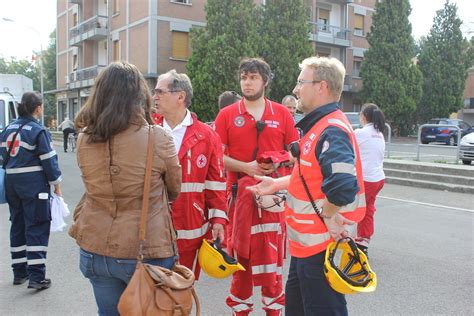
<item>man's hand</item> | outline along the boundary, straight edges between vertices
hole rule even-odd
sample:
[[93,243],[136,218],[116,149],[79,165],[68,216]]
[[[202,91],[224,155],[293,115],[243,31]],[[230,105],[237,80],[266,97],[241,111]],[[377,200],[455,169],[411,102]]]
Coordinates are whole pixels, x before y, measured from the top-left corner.
[[267,175],[273,173],[278,167],[271,163],[260,163],[258,165],[263,175]]
[[245,169],[245,173],[250,176],[261,175],[263,175],[264,174],[262,170],[256,161],[255,160],[247,163],[246,162]]
[[224,238],[224,226],[221,224],[220,224],[217,223],[212,225],[212,236],[213,240],[216,240],[218,237],[222,243],[225,239]]
[[328,218],[323,218],[325,224],[327,228],[329,233],[333,239],[337,241],[338,240],[345,237],[349,237],[348,233],[344,226],[345,225],[350,225],[355,224],[355,222],[348,220],[338,213],[337,213],[332,216]]
[[275,181],[273,178],[265,176],[259,176],[257,175],[253,177],[257,180],[260,180],[261,182],[257,184],[252,186],[249,186],[246,188],[256,195],[266,195],[271,194],[277,191],[278,190],[275,186]]

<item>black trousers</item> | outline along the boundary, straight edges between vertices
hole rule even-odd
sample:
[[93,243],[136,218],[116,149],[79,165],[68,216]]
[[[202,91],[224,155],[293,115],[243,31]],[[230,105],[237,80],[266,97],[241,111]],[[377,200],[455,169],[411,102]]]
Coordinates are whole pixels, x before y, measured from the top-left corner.
[[74,133],[75,133],[75,130],[72,128],[67,128],[63,130],[63,134],[64,148],[65,153],[67,150],[68,140],[69,134]]
[[290,266],[288,279],[286,285],[286,292],[285,315],[290,316],[309,316],[313,315],[330,316],[347,316],[348,314],[344,295],[333,290],[329,285],[325,277],[323,270],[325,252],[320,253],[306,258],[297,258],[292,256]]

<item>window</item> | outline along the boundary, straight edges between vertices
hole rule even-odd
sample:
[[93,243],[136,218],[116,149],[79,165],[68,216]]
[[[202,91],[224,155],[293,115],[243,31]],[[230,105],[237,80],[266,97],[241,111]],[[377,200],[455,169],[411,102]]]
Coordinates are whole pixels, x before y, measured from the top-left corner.
[[189,55],[188,33],[184,32],[182,32],[172,31],[172,58],[177,59],[188,59]]
[[353,76],[358,77],[360,77],[360,70],[362,61],[360,60],[354,60],[353,65]]
[[354,31],[354,35],[363,36],[364,36],[364,17],[363,15],[355,14],[355,22]]
[[73,71],[76,71],[78,68],[78,55],[76,54],[73,55],[72,67]]
[[118,14],[120,11],[120,0],[112,0],[112,10],[113,14]]
[[120,60],[120,40],[115,40],[117,41],[113,41],[113,61],[116,61]]
[[73,26],[77,26],[78,22],[78,15],[77,13],[73,13],[72,19],[74,20],[72,22]]
[[187,4],[191,4],[191,0],[171,0],[171,2],[178,3]]
[[330,11],[328,10],[319,8],[318,11],[318,27],[320,31],[329,31],[329,17]]

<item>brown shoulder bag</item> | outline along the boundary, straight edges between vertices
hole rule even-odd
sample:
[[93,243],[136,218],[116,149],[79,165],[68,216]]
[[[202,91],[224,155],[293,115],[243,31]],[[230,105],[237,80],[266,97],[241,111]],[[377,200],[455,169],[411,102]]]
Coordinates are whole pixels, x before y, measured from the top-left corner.
[[154,143],[154,135],[152,126],[150,126],[149,133],[145,177],[144,189],[140,223],[139,238],[139,253],[137,259],[136,269],[130,281],[120,299],[118,306],[119,313],[123,316],[162,315],[178,315],[182,316],[186,315],[190,315],[193,304],[193,297],[196,303],[196,315],[200,316],[200,306],[198,298],[194,290],[194,284],[195,278],[193,272],[185,266],[176,264],[171,270],[161,267],[143,263],[143,251],[146,232],[146,227],[149,199],[149,194],[151,182],[151,174]]

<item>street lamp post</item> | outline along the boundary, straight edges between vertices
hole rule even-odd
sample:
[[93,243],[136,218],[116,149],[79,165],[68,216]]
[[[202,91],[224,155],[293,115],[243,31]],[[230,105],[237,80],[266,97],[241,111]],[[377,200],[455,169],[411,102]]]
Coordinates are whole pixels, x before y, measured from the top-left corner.
[[[31,26],[22,24],[20,25],[22,25],[28,28],[37,34],[40,41],[40,52],[39,56],[40,76],[40,89],[41,97],[44,104],[44,82],[43,61],[43,50],[41,38],[41,35],[39,31]],[[16,21],[14,20],[9,18],[3,17],[2,19],[7,22],[10,22],[20,24]],[[44,110],[41,116],[41,123],[44,127]]]

